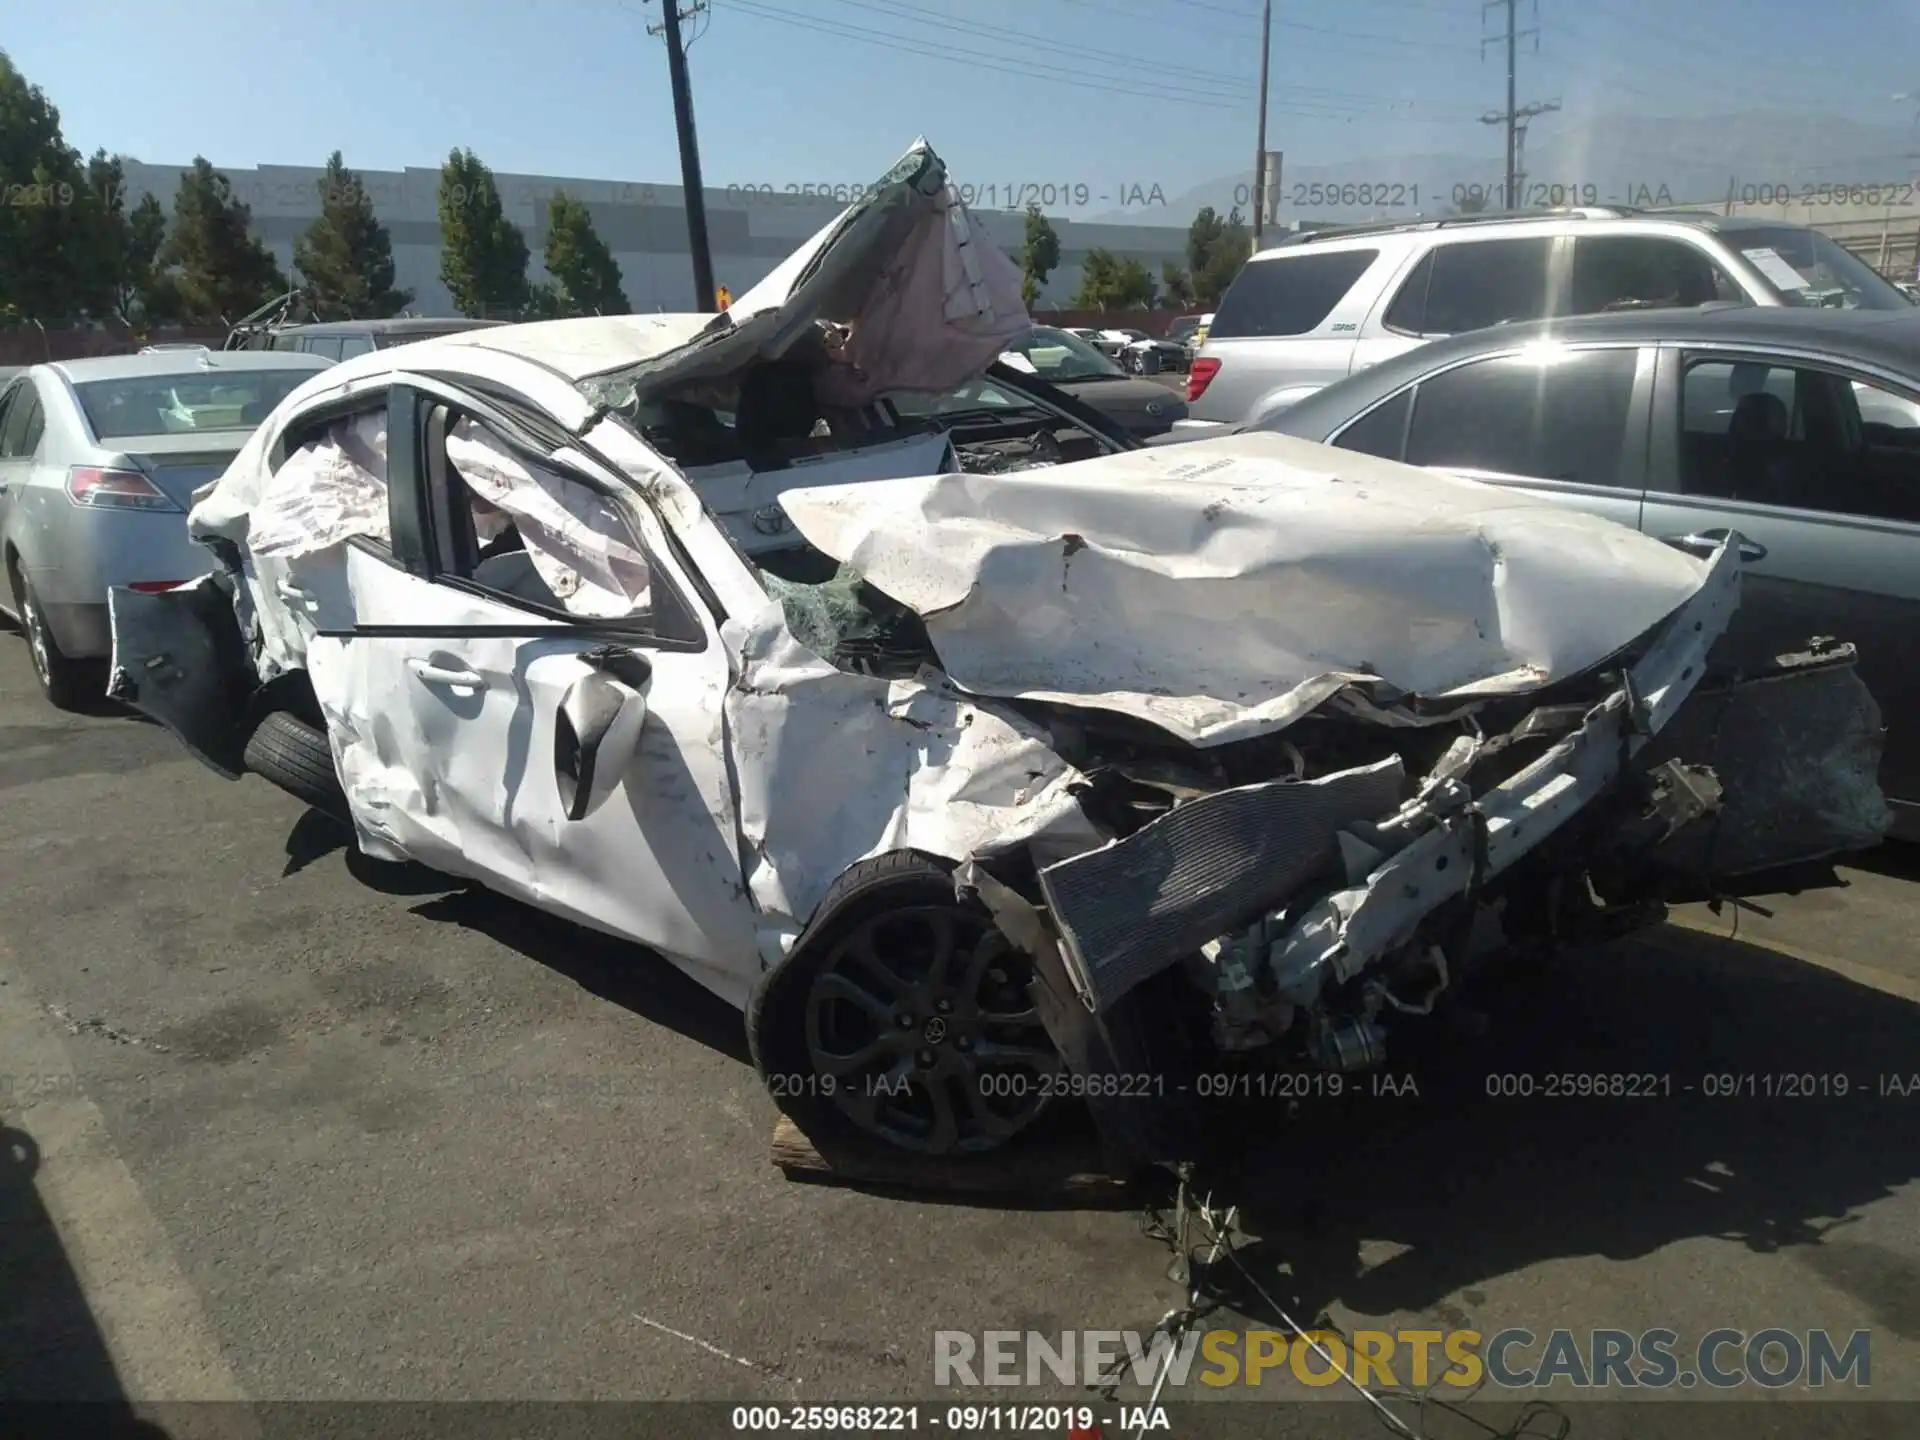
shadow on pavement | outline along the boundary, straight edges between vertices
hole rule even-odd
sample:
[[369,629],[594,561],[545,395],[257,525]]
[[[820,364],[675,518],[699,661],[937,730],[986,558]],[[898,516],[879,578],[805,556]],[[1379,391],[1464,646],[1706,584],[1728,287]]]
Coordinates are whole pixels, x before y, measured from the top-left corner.
[[484,889],[440,876],[440,889],[451,891],[412,907],[416,915],[478,931],[553,970],[592,993],[654,1023],[661,1024],[742,1064],[751,1064],[742,1014],[658,955],[634,943],[588,929]]
[[166,1440],[166,1430],[136,1415],[123,1392],[104,1339],[95,1322],[81,1283],[36,1187],[41,1151],[31,1134],[11,1123],[0,1122],[0,1418],[0,1427],[12,1434],[139,1437],[143,1440]]
[[285,842],[287,862],[281,874],[288,877],[336,853],[342,853],[344,866],[356,882],[384,894],[400,896],[437,895],[464,887],[467,882],[410,862],[391,862],[368,857],[358,849],[350,827],[317,810],[306,809],[295,823]]
[[[1412,1075],[1420,1096],[1372,1096],[1366,1079],[1348,1080],[1350,1099],[1309,1101],[1292,1128],[1209,1180],[1258,1239],[1240,1253],[1260,1282],[1303,1323],[1334,1301],[1365,1315],[1429,1311],[1456,1326],[1472,1323],[1449,1299],[1481,1282],[1546,1260],[1587,1255],[1631,1260],[1690,1237],[1719,1237],[1761,1254],[1799,1248],[1803,1263],[1859,1302],[1886,1332],[1920,1339],[1920,1267],[1908,1256],[1850,1235],[1851,1214],[1920,1176],[1920,1008],[1826,971],[1738,941],[1665,926],[1632,940],[1577,955],[1480,998],[1493,1027],[1472,1050],[1388,1062],[1387,1074]],[[1645,1098],[1567,1098],[1546,1093],[1578,1076],[1641,1076]],[[1362,1239],[1405,1247],[1391,1259],[1366,1269],[1359,1258]],[[1278,1320],[1249,1290],[1234,1301],[1256,1317]],[[1282,1131],[1277,1105],[1268,1124]]]

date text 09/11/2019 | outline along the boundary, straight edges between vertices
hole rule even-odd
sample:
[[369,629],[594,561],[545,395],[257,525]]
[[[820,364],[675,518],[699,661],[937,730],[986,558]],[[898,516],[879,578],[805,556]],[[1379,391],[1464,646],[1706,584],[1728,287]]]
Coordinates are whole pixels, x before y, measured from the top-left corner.
[[[1153,1099],[1182,1095],[1217,1100],[1330,1100],[1345,1097],[1418,1098],[1419,1090],[1414,1075],[1382,1071],[1358,1075],[1313,1071],[1258,1073],[1204,1073],[1179,1081],[1155,1072],[1079,1074],[1063,1070],[1041,1071],[1002,1069],[985,1072],[977,1079],[981,1095],[1041,1099],[1110,1098]],[[765,1078],[770,1093],[776,1097],[882,1096],[907,1094],[916,1082],[912,1072],[890,1073],[847,1078],[824,1074],[770,1074]]]
[[1005,1405],[956,1405],[939,1408],[908,1405],[752,1405],[733,1407],[730,1418],[732,1431],[751,1433],[842,1433],[862,1435],[926,1429],[964,1436],[1000,1433],[1033,1433],[1051,1436],[1112,1428],[1128,1434],[1143,1430],[1164,1431],[1172,1429],[1165,1408],[1155,1405],[1117,1405],[1099,1410],[1087,1405]]

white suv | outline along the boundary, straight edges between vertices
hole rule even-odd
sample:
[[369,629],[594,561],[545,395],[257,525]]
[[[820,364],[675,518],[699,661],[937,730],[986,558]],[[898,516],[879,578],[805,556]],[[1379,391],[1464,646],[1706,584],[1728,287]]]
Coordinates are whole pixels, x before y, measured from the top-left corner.
[[1476,216],[1313,232],[1252,256],[1228,289],[1189,372],[1189,418],[1176,425],[1183,432],[1235,425],[1293,402],[1347,375],[1436,338],[1504,323],[1602,311],[1729,302],[1769,306],[1837,305],[1849,308],[1906,308],[1910,302],[1890,283],[1821,231],[1790,223],[1696,213],[1594,208],[1527,216]]

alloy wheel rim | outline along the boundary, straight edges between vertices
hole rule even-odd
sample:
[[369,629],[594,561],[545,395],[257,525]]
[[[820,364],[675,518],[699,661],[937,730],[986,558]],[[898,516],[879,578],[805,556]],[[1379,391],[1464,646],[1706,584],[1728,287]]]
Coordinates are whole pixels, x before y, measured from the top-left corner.
[[903,1149],[927,1154],[979,1152],[997,1148],[1029,1125],[1045,1104],[1061,1065],[1027,992],[1033,969],[986,917],[953,906],[926,906],[892,911],[851,928],[833,947],[809,988],[805,1004],[805,1033],[812,1084],[864,1132]]
[[20,605],[30,653],[36,672],[44,683],[50,674],[49,643],[44,621],[30,592],[23,589],[20,599]]

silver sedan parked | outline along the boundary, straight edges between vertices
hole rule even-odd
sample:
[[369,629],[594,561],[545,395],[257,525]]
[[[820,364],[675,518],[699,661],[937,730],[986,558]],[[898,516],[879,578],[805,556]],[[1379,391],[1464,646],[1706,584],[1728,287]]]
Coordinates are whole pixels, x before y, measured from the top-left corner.
[[194,489],[219,476],[261,420],[296,386],[330,362],[310,355],[265,353],[217,353],[198,348],[33,365],[0,387],[0,606],[26,633],[38,679],[52,704],[71,709],[102,692],[110,641],[106,591],[116,585],[159,590],[206,573],[212,557],[188,540],[185,517]]

